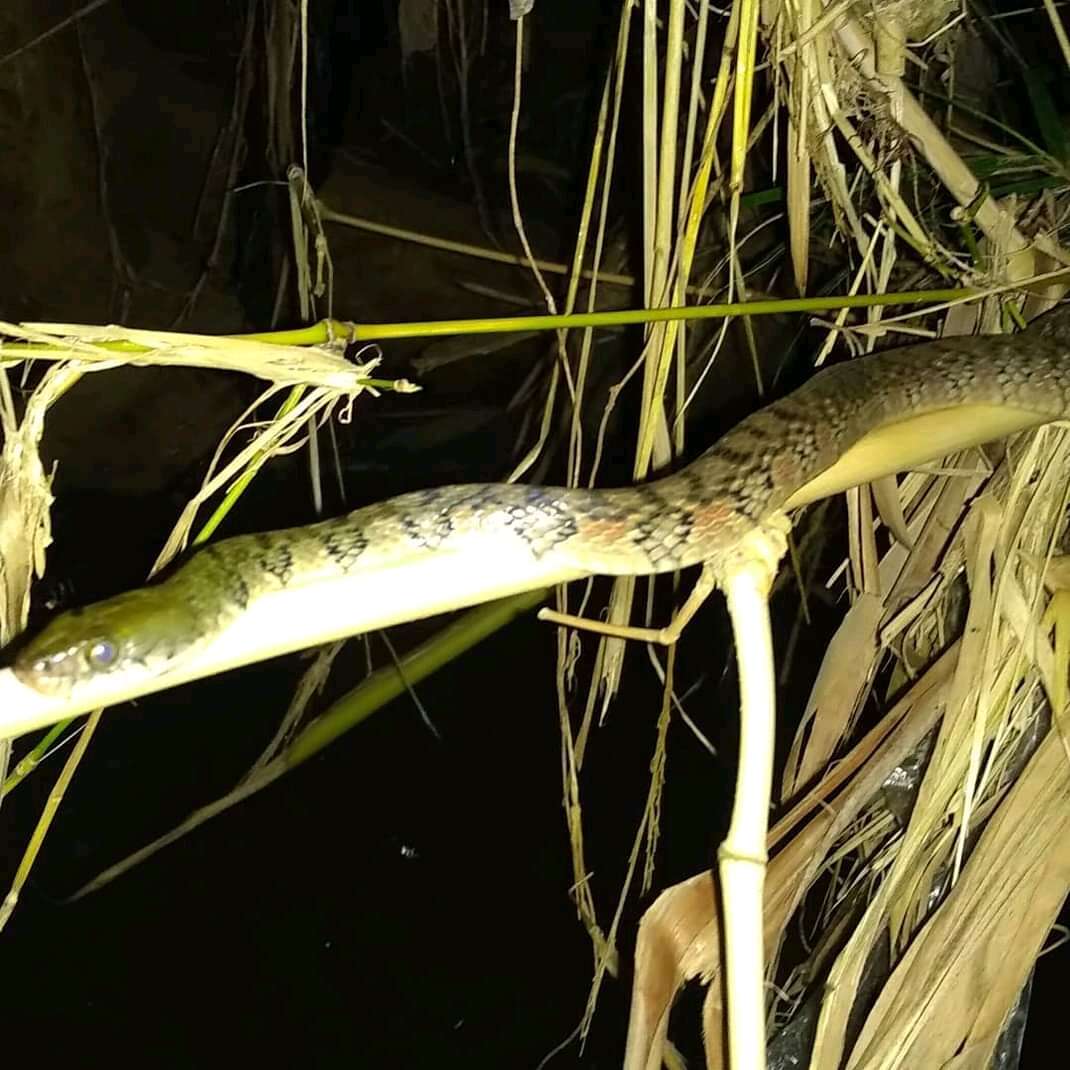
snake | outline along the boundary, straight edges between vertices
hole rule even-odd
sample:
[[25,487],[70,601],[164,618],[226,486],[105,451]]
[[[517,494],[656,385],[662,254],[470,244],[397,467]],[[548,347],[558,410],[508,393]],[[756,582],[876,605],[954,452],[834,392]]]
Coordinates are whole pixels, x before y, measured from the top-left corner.
[[[506,483],[451,485],[404,494],[333,519],[284,530],[230,537],[197,549],[165,578],[83,608],[63,611],[18,651],[11,666],[18,681],[42,695],[70,697],[101,678],[167,681],[197,654],[203,656],[233,632],[243,628],[243,663],[367,629],[367,620],[414,619],[497,596],[590,575],[635,576],[673,572],[697,565],[721,568],[747,535],[806,501],[1015,431],[1070,416],[1070,306],[1058,306],[1017,333],[938,338],[843,361],[820,370],[797,389],[743,419],[708,450],[673,473],[628,487],[583,489]],[[868,450],[882,431],[895,436],[892,461],[878,457],[887,444]],[[854,455],[864,458],[861,466],[827,479]]]

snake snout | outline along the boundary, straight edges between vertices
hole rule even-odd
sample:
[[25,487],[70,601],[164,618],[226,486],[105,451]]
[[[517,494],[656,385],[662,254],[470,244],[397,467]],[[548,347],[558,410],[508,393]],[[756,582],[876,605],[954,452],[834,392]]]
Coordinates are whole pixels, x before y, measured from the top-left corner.
[[58,636],[53,643],[46,632],[22,651],[14,662],[13,671],[20,681],[40,691],[48,693],[62,693],[67,691],[78,681],[94,673],[107,672],[110,666],[118,661],[118,646],[109,637],[101,636],[84,642],[64,643]]
[[197,634],[195,622],[186,607],[149,595],[149,590],[131,592],[86,608],[63,613],[50,623],[19,652],[12,666],[15,676],[23,683],[44,694],[69,694],[76,685],[102,676],[127,675],[133,677],[162,674],[172,669],[184,653],[195,645]]

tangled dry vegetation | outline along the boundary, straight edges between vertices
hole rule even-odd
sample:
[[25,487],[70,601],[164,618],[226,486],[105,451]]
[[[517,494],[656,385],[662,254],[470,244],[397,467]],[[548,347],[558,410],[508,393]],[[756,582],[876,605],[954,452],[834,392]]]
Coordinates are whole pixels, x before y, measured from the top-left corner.
[[[993,451],[974,450],[948,460],[945,467],[848,494],[849,560],[827,583],[846,590],[849,607],[821,665],[779,789],[789,810],[772,831],[764,926],[769,949],[791,947],[770,968],[770,1057],[822,1067],[988,1065],[1067,892],[1070,858],[1064,837],[1070,779],[1061,718],[1067,701],[1063,598],[1052,562],[1063,537],[1067,491],[1065,434],[1052,428]],[[686,101],[686,133],[680,144],[647,144],[648,293],[652,304],[672,301],[687,283],[704,208],[723,207],[727,291],[733,298],[747,295],[747,236],[740,231],[741,193],[759,136],[772,134],[785,143],[785,214],[794,286],[805,293],[815,264],[836,255],[847,291],[881,293],[952,281],[1003,295],[918,322],[872,309],[862,324],[838,315],[817,360],[840,338],[855,352],[868,351],[883,336],[996,330],[1013,318],[1027,319],[1062,295],[1065,160],[986,118],[984,92],[960,103],[961,85],[979,86],[978,56],[1007,40],[998,24],[953,5],[741,4],[732,6],[717,79],[710,94],[673,64],[717,46],[704,7],[692,25],[682,3],[667,6],[665,70],[648,129],[676,131]],[[724,1066],[720,941],[709,873],[663,891],[644,917],[637,945],[627,1066],[632,1070],[676,1059],[665,1041],[671,1000],[689,979],[708,983],[703,1020],[707,1067]],[[644,373],[652,394],[635,474],[666,459],[669,439],[657,426],[680,430],[677,405],[687,389],[665,393],[684,330],[650,330]],[[566,739],[579,902],[605,967],[612,968],[616,920],[604,936],[585,888],[578,796],[583,749],[597,704],[616,684],[613,641],[604,644],[581,730]],[[649,886],[673,670],[665,663],[666,694],[647,811],[636,837],[629,880],[647,846],[644,886]],[[979,148],[998,170],[1035,180],[998,196],[977,178]],[[626,616],[633,585],[620,583],[611,615]],[[876,727],[857,739],[864,710],[884,713]],[[884,550],[879,515],[897,536]],[[768,101],[763,112],[750,120],[751,99]],[[715,148],[731,140],[731,158],[722,161]]]

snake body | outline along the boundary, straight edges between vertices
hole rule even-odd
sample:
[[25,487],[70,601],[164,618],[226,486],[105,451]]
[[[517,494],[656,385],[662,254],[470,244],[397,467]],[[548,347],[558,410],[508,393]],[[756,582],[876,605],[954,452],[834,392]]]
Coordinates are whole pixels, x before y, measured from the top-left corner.
[[747,534],[794,500],[797,491],[829,468],[868,433],[908,418],[981,404],[1026,412],[1038,423],[1070,416],[1070,312],[1061,307],[1015,335],[960,337],[923,343],[849,361],[819,372],[801,388],[748,417],[699,458],[676,473],[639,486],[595,490],[503,484],[454,485],[405,494],[334,519],[298,528],[227,539],[199,550],[163,581],[57,617],[20,652],[12,667],[19,680],[43,694],[67,693],[81,681],[134,668],[142,672],[165,673],[190,651],[211,642],[235,622],[254,613],[267,594],[320,587],[326,600],[340,580],[384,570],[404,570],[443,552],[477,577],[483,555],[503,547],[526,565],[523,586],[532,589],[576,574],[644,575],[719,563]]

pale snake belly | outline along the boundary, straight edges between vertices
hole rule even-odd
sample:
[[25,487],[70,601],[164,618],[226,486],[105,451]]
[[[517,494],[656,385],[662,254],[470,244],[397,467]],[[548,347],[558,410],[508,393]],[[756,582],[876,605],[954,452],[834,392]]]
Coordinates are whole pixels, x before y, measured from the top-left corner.
[[[500,545],[527,563],[520,589],[534,589],[567,575],[653,575],[701,564],[716,566],[746,535],[796,500],[792,497],[877,429],[931,413],[953,422],[978,405],[1026,415],[1009,430],[1070,416],[1070,309],[1059,308],[1016,335],[958,337],[914,345],[848,361],[819,372],[797,390],[746,418],[707,452],[674,474],[629,488],[589,490],[510,484],[448,486],[406,494],[335,519],[293,529],[230,538],[200,549],[166,579],[82,609],[62,613],[18,654],[12,667],[18,680],[42,694],[67,695],[83,681],[135,669],[142,674],[167,674],[193,650],[201,650],[239,619],[255,613],[264,596],[293,589],[322,588],[325,600],[338,582],[385,569],[399,570],[443,552],[477,577],[483,554]],[[916,443],[911,460],[934,459],[947,451],[937,441]],[[965,443],[995,436],[959,428],[954,438]]]

